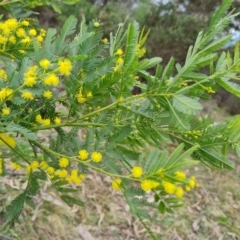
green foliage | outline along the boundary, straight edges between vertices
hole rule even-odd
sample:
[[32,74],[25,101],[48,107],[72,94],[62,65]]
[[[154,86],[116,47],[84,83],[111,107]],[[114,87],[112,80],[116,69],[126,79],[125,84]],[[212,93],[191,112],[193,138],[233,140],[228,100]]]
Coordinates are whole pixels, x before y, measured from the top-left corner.
[[61,3],[69,5],[75,4],[76,3],[80,1],[78,0],[23,0],[25,1],[17,0],[2,0],[0,3],[0,8],[2,6],[14,16],[14,17],[19,18],[24,18],[29,16],[30,15],[35,13],[36,14],[37,13],[31,10],[32,9],[41,6],[49,6],[53,8],[55,12],[61,13],[61,8],[60,10],[59,4]]
[[[145,220],[156,220],[158,216],[150,217],[149,212],[151,208],[158,213],[172,213],[175,209],[184,205],[183,191],[189,191],[198,186],[194,177],[188,177],[181,171],[200,162],[212,167],[233,169],[234,165],[227,157],[227,152],[232,149],[240,154],[239,116],[235,116],[230,121],[220,125],[214,123],[211,119],[198,117],[202,108],[200,99],[210,98],[219,84],[231,93],[239,97],[239,86],[230,80],[239,80],[239,47],[236,45],[233,59],[229,53],[223,53],[218,57],[218,52],[230,39],[230,35],[215,39],[215,34],[220,33],[234,15],[223,16],[233,1],[226,0],[214,15],[209,29],[206,33],[200,32],[194,45],[189,47],[185,62],[181,65],[171,58],[165,68],[158,64],[163,60],[157,57],[144,59],[145,49],[143,45],[149,33],[139,30],[139,24],[135,21],[127,26],[127,22],[119,24],[117,32],[111,34],[107,39],[103,34],[102,23],[96,19],[87,24],[84,16],[80,25],[80,32],[76,31],[77,19],[71,15],[58,33],[53,29],[43,30],[34,28],[31,21],[11,19],[3,22],[0,29],[2,36],[7,34],[15,37],[15,43],[2,39],[0,54],[4,56],[0,73],[0,108],[1,112],[0,147],[8,153],[8,158],[0,157],[1,174],[9,174],[4,165],[12,165],[14,170],[24,169],[28,178],[28,184],[24,191],[9,204],[4,219],[12,225],[18,220],[25,203],[34,208],[34,196],[38,195],[41,189],[42,181],[48,181],[59,194],[62,200],[71,206],[75,204],[85,206],[76,194],[89,169],[111,177],[113,190],[121,190],[134,216],[138,217],[153,239],[156,239]],[[168,142],[173,142],[176,149],[170,153],[165,149]],[[141,92],[134,96],[131,91],[137,86]],[[148,202],[148,190],[154,197],[154,202]],[[210,71],[204,75],[201,70],[206,67],[210,67]],[[156,73],[152,75],[147,71],[156,66]],[[47,143],[40,138],[43,132],[48,139]],[[145,83],[138,81],[139,75],[144,79]],[[27,37],[27,46],[22,44]]]

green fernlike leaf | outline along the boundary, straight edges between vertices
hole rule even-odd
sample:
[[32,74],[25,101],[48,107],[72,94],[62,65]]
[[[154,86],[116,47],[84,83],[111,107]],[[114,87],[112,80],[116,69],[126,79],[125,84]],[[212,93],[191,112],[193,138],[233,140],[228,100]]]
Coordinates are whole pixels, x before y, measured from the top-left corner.
[[72,204],[77,204],[75,205],[83,206],[85,205],[84,202],[79,199],[66,195],[61,195],[61,199],[65,201],[69,206],[72,206]]
[[65,47],[66,46],[66,42],[64,45],[64,41],[67,36],[74,33],[77,24],[77,20],[74,16],[70,16],[66,21],[58,36],[56,40],[56,54],[60,54]]
[[169,100],[170,99],[165,98],[167,103],[168,103],[169,109],[171,113],[171,118],[173,118],[169,121],[174,121],[175,128],[176,127],[180,128],[180,130],[186,130],[190,128],[190,126],[188,122],[186,120],[185,116],[180,111],[173,107],[173,106]]
[[128,36],[127,34],[126,50],[125,54],[124,63],[125,70],[127,70],[131,65],[135,57],[137,41],[138,41],[139,29],[139,24],[136,22],[132,23],[134,24],[129,24],[128,31],[127,30]]
[[123,141],[126,137],[130,135],[132,131],[132,127],[129,125],[124,127],[120,129],[118,130],[120,131],[116,131],[116,133],[112,136],[111,137],[109,142],[111,143],[113,142],[118,143]]
[[169,151],[165,150],[161,153],[157,148],[155,151],[151,151],[147,157],[146,160],[145,164],[146,166],[146,173],[150,175],[155,173],[161,168],[163,168],[166,163],[168,152]]
[[18,221],[20,215],[23,209],[26,196],[25,192],[15,198],[8,206],[6,210],[6,212],[4,216],[4,219],[9,223],[12,228],[17,220]]
[[163,72],[162,76],[162,80],[167,80],[171,75],[173,71],[174,67],[174,65],[175,61],[173,57],[171,57],[168,63]]
[[30,140],[35,140],[36,138],[36,134],[32,132],[28,129],[20,125],[12,123],[9,123],[6,128],[6,131],[9,132],[16,132],[22,134],[22,135]]
[[227,80],[224,80],[220,78],[216,78],[215,81],[226,90],[236,96],[240,98],[240,85],[239,85],[235,83],[233,83]]
[[212,149],[204,147],[203,147],[195,151],[193,155],[202,162],[207,165],[214,166],[219,168],[234,169],[234,163],[231,161],[226,157]]
[[199,161],[193,160],[188,160],[186,161],[180,162],[175,164],[167,169],[168,173],[171,172],[179,171],[183,169],[186,169],[194,165],[199,164]]
[[179,111],[184,113],[189,114],[195,115],[196,113],[202,109],[202,105],[198,102],[198,99],[191,98],[183,95],[178,94],[180,95],[174,95],[173,100],[173,107]]
[[195,145],[182,153],[181,155],[181,153],[184,148],[184,144],[182,143],[181,143],[174,152],[169,159],[164,167],[167,169],[171,169],[173,167],[178,163],[184,160],[189,157],[200,147],[199,145]]
[[161,62],[162,60],[162,58],[156,57],[149,59],[145,59],[140,62],[139,63],[138,69],[141,70],[143,70],[151,68],[155,66]]

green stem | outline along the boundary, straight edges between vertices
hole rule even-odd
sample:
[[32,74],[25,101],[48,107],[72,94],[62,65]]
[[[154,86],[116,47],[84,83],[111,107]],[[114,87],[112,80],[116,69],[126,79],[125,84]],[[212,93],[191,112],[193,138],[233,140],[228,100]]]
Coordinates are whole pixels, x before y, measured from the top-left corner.
[[[31,128],[31,131],[45,130],[50,129],[61,127],[68,127],[75,126],[84,127],[88,126],[103,127],[108,126],[109,124],[93,123],[82,123],[66,122],[68,123],[63,123],[50,125],[44,126],[39,126]],[[120,125],[121,124],[117,125],[113,125],[116,127],[124,127],[124,125]]]

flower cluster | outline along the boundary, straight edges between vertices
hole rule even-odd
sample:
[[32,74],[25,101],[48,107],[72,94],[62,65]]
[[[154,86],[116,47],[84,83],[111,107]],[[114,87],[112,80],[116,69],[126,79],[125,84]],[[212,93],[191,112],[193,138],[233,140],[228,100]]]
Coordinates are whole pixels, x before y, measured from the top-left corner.
[[[6,103],[13,101],[18,101],[19,97],[27,102],[32,101],[36,98],[41,98],[48,100],[52,99],[53,95],[52,88],[58,86],[59,82],[59,78],[62,76],[69,76],[72,68],[72,64],[70,60],[66,59],[62,59],[55,63],[51,63],[48,59],[44,58],[36,64],[27,67],[23,75],[23,81],[21,85],[15,91],[9,87],[11,83],[8,78],[6,71],[2,69],[0,71],[0,84],[1,82],[0,91],[0,96],[1,110],[2,114],[6,116],[11,113],[11,105]],[[36,122],[45,125],[50,125],[50,119],[41,119],[39,112],[35,112]],[[57,115],[54,121],[57,125],[61,122]],[[91,93],[88,93],[87,96],[90,97]],[[40,91],[36,94],[36,89]],[[33,30],[29,33],[33,34]],[[31,90],[34,88],[35,90]]]
[[[102,154],[100,152],[96,152],[96,151],[91,154],[91,159],[92,161],[97,163],[101,161],[102,159]],[[85,161],[88,159],[89,154],[87,150],[83,149],[79,151],[79,156],[78,156],[80,160]]]
[[14,44],[21,45],[22,47],[23,48],[18,51],[21,53],[25,53],[25,52],[24,48],[35,40],[40,43],[43,42],[46,32],[43,28],[39,30],[32,27],[29,21],[25,20],[19,21],[14,18],[12,18],[0,23],[0,50],[5,51],[9,47]]
[[162,168],[161,171],[158,171],[158,175],[162,178],[158,180],[159,181],[148,179],[144,179],[141,183],[141,188],[145,191],[150,191],[154,189],[159,189],[157,190],[163,191],[167,194],[174,194],[178,197],[182,197],[184,194],[184,190],[182,186],[183,184],[185,187],[185,191],[189,191],[194,188],[199,186],[200,185],[195,182],[195,177],[193,176],[188,180],[186,180],[186,174],[183,172],[177,171],[179,172],[175,172],[173,177],[175,177],[175,178],[174,182],[170,181],[169,180],[168,176],[165,176]]
[[199,130],[193,130],[191,131],[187,131],[184,135],[184,137],[190,139],[188,140],[197,139],[202,136],[202,132]]
[[[47,173],[47,174],[52,181],[56,181],[60,179],[62,180],[66,180],[68,183],[72,183],[77,185],[82,183],[82,181],[86,178],[85,174],[83,174],[79,173],[77,169],[72,169],[68,168],[71,167],[70,164],[69,159],[68,159],[64,157],[59,159],[58,164],[59,167],[55,168],[56,167],[51,166],[45,161],[33,160],[25,169],[25,170],[28,174],[32,172],[41,170]],[[14,170],[18,171],[22,169],[22,166],[15,162],[10,162],[11,165]]]
[[141,48],[141,46],[139,43],[136,48],[136,50],[138,58],[140,58],[144,56],[146,52],[146,48],[144,47]]
[[[131,176],[137,179],[138,178],[142,178],[140,181],[140,185],[143,191],[159,190],[165,192],[165,194],[174,194],[178,197],[182,197],[184,194],[184,190],[182,185],[184,185],[186,191],[189,191],[194,188],[199,186],[200,185],[195,182],[195,177],[193,176],[188,180],[186,180],[186,174],[183,172],[178,171],[174,173],[172,177],[170,178],[166,174],[164,169],[160,169],[153,175],[152,176],[155,180],[152,179],[148,176],[144,177],[144,172],[142,168],[138,166],[134,166],[131,171],[132,172]],[[121,190],[122,180],[119,178],[113,180],[112,184],[112,188],[115,190]],[[171,179],[171,181],[168,180]]]
[[124,61],[123,56],[123,51],[120,47],[115,53],[116,57],[116,66],[115,64],[114,70],[115,72],[121,69],[122,66]]
[[84,103],[89,99],[92,97],[92,92],[87,92],[85,93],[83,88],[82,87],[79,89],[79,93],[77,95],[76,93],[76,98],[78,102],[82,104],[83,103]]
[[205,87],[204,85],[203,89],[207,91],[209,94],[212,94],[217,93],[211,88],[213,87]]

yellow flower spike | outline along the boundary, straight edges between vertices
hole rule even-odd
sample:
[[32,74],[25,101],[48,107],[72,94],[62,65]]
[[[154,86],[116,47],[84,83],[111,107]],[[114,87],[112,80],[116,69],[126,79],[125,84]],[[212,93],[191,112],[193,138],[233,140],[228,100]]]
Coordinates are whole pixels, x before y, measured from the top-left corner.
[[116,179],[112,182],[112,188],[117,191],[121,189],[122,180],[118,178]]
[[124,60],[123,59],[122,57],[119,57],[116,61],[117,64],[122,64]]
[[29,36],[24,37],[21,41],[21,43],[31,43],[32,40],[31,39]]
[[185,187],[186,191],[188,191],[188,192],[192,189],[188,186]]
[[140,167],[136,166],[132,168],[131,173],[132,171],[132,176],[136,178],[140,178],[143,174],[143,169]]
[[98,28],[100,26],[99,22],[94,22],[94,24],[93,24],[95,28]]
[[46,126],[50,125],[51,123],[50,119],[42,119],[41,123]]
[[82,97],[77,97],[77,101],[80,103],[84,103],[88,100],[86,98]]
[[7,27],[11,30],[14,30],[18,27],[18,23],[17,19],[13,18],[6,20],[5,23]]
[[80,177],[75,176],[71,176],[71,179],[74,184],[81,184],[82,183],[82,179],[81,181]]
[[88,99],[81,94],[83,93],[78,93],[80,94],[76,94],[77,101],[82,104],[83,102],[84,104],[87,100]]
[[48,90],[46,90],[45,92],[44,90],[43,97],[47,99],[51,99],[53,95],[52,91]]
[[38,35],[36,38],[36,39],[39,43],[43,42],[44,39],[43,38],[41,35]]
[[141,188],[145,191],[149,191],[153,189],[154,189],[160,185],[158,182],[151,180],[146,179],[142,181],[141,184]]
[[24,80],[24,85],[26,85],[28,87],[32,87],[37,83],[36,78],[37,77],[33,77],[29,76],[27,77],[25,77]]
[[79,156],[78,156],[80,160],[86,160],[88,158],[89,152],[88,154],[87,150],[84,149],[79,151]]
[[[5,145],[6,147],[6,144],[10,146],[11,148],[15,148],[16,144],[16,142],[14,138],[5,133],[0,133],[0,138],[1,138],[0,141],[0,145]],[[4,141],[1,140],[2,138]]]
[[91,98],[93,96],[92,93],[93,92],[88,92],[87,95],[88,98]]
[[107,38],[103,38],[105,39],[102,39],[103,44],[107,44],[108,43],[108,39]]
[[62,170],[57,170],[55,173],[56,176],[60,178],[65,178],[68,174],[67,170],[65,169],[60,169]]
[[91,159],[94,160],[92,161],[97,163],[100,162],[102,159],[102,154],[99,152],[93,152],[91,156]]
[[7,74],[5,70],[1,69],[0,70],[0,79],[7,80]]
[[36,36],[37,35],[37,31],[34,29],[30,29],[29,31],[29,35],[32,36]]
[[33,100],[34,98],[34,96],[31,92],[27,91],[25,92],[23,92],[21,96],[23,99],[28,100]]
[[18,28],[16,32],[16,35],[21,38],[25,37],[26,35],[26,33],[24,29],[22,28]]
[[57,76],[53,73],[50,74],[44,79],[43,84],[46,85],[53,86],[57,86],[59,84],[59,80],[58,76]]
[[194,188],[196,183],[195,182],[192,178],[189,182],[189,186],[192,188]]
[[175,177],[179,180],[184,180],[186,178],[186,174],[183,172],[177,171],[179,172],[176,172],[174,173]]
[[21,23],[22,26],[27,26],[25,27],[29,26],[29,22],[25,20],[24,19]]
[[44,58],[46,59],[42,59],[39,63],[39,64],[44,70],[48,69],[51,63],[48,59]]
[[47,163],[48,162],[42,161],[39,165],[40,169],[45,170],[49,167]]
[[53,167],[48,167],[46,170],[46,172],[50,175],[54,174],[55,171]]
[[177,187],[175,193],[176,196],[178,197],[182,197],[184,194],[184,192],[182,188],[181,187]]
[[121,49],[117,49],[116,54],[117,55],[121,56],[123,54],[123,50]]
[[71,176],[78,176],[78,170],[74,169],[71,171]]
[[171,194],[173,194],[176,190],[176,186],[173,184],[169,182],[163,181],[162,184],[166,193]]
[[6,45],[4,44],[6,44],[8,39],[5,37],[1,35],[0,36],[0,44]]
[[61,74],[67,76],[71,75],[70,74],[70,72],[72,68],[72,64],[70,60],[69,59],[65,59],[63,60],[59,60],[58,62],[58,66],[59,66],[58,70],[60,73]]
[[67,167],[69,164],[69,160],[67,158],[63,157],[64,158],[60,158],[59,161],[59,166],[63,168]]
[[42,119],[43,120],[40,114],[38,114],[35,119],[36,119],[36,122],[41,123],[42,123]]
[[45,37],[46,35],[46,30],[45,29],[41,29],[40,32],[42,37]]
[[12,35],[12,36],[9,37],[8,40],[10,43],[15,44],[17,41],[16,37]]
[[30,165],[32,169],[32,171],[33,171],[39,167],[39,162],[37,161],[33,161]]
[[0,92],[0,101],[3,101],[8,99],[9,101],[13,96],[13,90],[9,88],[2,88]]
[[9,115],[10,113],[10,108],[3,108],[2,110],[2,114],[5,115]]
[[22,167],[18,164],[15,162],[10,162],[11,165],[14,170],[18,171],[22,169]]
[[56,125],[57,124],[60,124],[61,123],[61,119],[59,117],[55,117],[54,121]]

